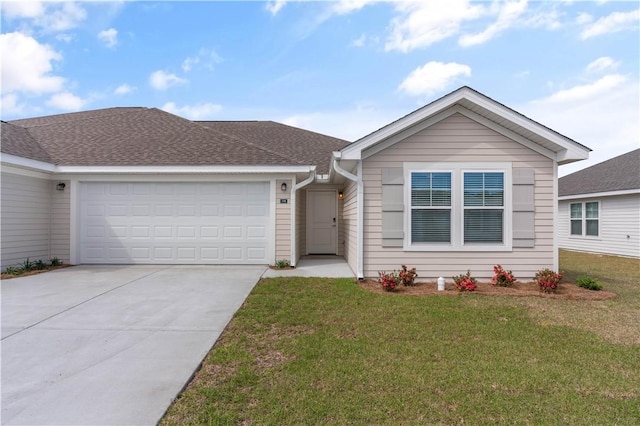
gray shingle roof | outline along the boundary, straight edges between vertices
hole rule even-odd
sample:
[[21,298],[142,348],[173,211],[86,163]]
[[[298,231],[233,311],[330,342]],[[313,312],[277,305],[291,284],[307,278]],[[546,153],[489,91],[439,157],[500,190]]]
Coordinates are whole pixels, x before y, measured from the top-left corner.
[[27,129],[4,121],[2,121],[0,131],[1,138],[0,145],[3,153],[5,153],[31,159],[50,163],[51,159],[47,152],[40,146]]
[[635,150],[576,172],[559,179],[559,185],[558,190],[559,196],[564,196],[595,193],[636,189],[640,189],[640,149]]
[[[331,152],[347,143],[338,139],[272,122],[193,122],[154,108],[109,108],[105,109],[18,120],[3,124],[2,151],[23,157],[37,159],[60,165],[110,166],[161,165],[316,165],[327,173]],[[5,127],[10,129],[5,136]],[[41,149],[35,152],[38,145]]]
[[199,121],[198,123],[211,130],[225,134],[229,136],[236,137],[274,153],[285,156],[301,164],[312,164],[317,166],[317,173],[325,174],[329,172],[331,156],[331,151],[338,151],[349,143],[344,140],[270,121]]

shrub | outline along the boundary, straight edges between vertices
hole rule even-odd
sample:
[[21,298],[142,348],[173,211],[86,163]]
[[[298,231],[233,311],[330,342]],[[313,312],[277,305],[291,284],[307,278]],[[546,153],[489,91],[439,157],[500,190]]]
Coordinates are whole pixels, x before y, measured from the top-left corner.
[[49,266],[46,262],[41,259],[39,259],[33,263],[33,268],[36,270],[44,270],[48,268]]
[[576,281],[576,284],[580,287],[596,291],[602,290],[603,287],[598,280],[588,276],[581,276],[583,277],[579,277]]
[[385,271],[378,271],[380,284],[381,282],[382,288],[386,291],[394,291],[397,287],[400,281],[399,274],[394,271],[390,273],[386,273]]
[[20,270],[21,268],[23,272],[27,272],[32,271],[35,267],[35,263],[28,258],[25,261],[20,264]]
[[286,268],[290,266],[290,264],[289,260],[285,259],[280,259],[275,262],[275,264],[278,269],[282,269]]
[[11,275],[20,275],[23,271],[19,268],[9,266],[8,268],[7,266],[4,272],[5,273]]
[[64,263],[61,260],[56,257],[54,257],[50,259],[50,265],[55,267],[56,266],[60,266]]
[[496,286],[507,287],[511,286],[516,280],[516,277],[512,273],[512,271],[505,271],[501,265],[496,265],[493,267],[494,273],[492,280],[492,285]]
[[452,277],[458,290],[462,292],[475,291],[477,288],[477,280],[471,276],[469,269],[466,274],[462,274]]
[[418,275],[417,276],[416,268],[408,269],[406,265],[401,265],[401,270],[399,273],[399,278],[401,283],[405,286],[412,286],[414,283],[415,279]]
[[564,275],[559,272],[557,273],[547,268],[540,270],[535,274],[535,281],[539,286],[541,291],[546,293],[555,292],[559,283]]

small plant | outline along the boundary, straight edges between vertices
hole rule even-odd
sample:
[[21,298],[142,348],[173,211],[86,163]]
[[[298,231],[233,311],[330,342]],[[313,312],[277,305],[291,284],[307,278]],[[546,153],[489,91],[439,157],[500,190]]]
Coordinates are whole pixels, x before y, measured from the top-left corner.
[[596,291],[602,290],[603,286],[602,285],[598,280],[588,276],[581,276],[583,277],[579,277],[576,281],[576,284],[580,287]]
[[289,267],[290,265],[290,261],[286,259],[280,259],[275,262],[275,266],[279,269],[283,269]]
[[516,280],[516,277],[512,273],[512,271],[505,271],[501,265],[496,265],[493,267],[494,273],[492,280],[492,285],[496,286],[507,287],[511,286]]
[[27,272],[31,271],[35,269],[35,263],[28,258],[25,261],[20,264],[20,270],[21,268],[23,272]]
[[390,291],[390,292],[395,290],[399,284],[400,280],[399,274],[395,271],[388,273],[384,272],[386,271],[378,271],[380,284],[381,282],[382,288],[386,291]]
[[33,268],[36,270],[43,270],[47,269],[49,265],[44,261],[41,258],[33,263]]
[[414,285],[414,283],[415,279],[418,275],[415,268],[408,269],[406,265],[401,265],[401,270],[399,273],[399,278],[401,283],[405,286],[410,286]]
[[539,286],[541,291],[547,293],[555,292],[559,283],[564,275],[560,272],[557,273],[547,268],[540,270],[535,274],[535,281]]
[[453,279],[457,288],[461,292],[466,292],[475,291],[477,288],[477,280],[471,276],[469,269],[466,274],[462,274],[457,276],[454,276]]
[[50,265],[54,267],[59,266],[60,266],[64,263],[59,259],[60,258],[54,257],[50,259]]
[[8,268],[7,266],[4,272],[5,274],[14,275],[20,275],[23,271],[19,268],[9,266]]

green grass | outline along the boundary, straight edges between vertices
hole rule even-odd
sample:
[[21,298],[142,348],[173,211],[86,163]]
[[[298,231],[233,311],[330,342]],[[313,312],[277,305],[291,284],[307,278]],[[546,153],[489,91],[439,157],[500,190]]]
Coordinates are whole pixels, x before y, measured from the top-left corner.
[[[629,264],[629,277],[621,271],[627,266],[616,264],[614,273],[605,264],[619,260],[604,259],[599,267],[596,256],[562,253],[562,266],[566,274],[587,274],[597,278],[619,297],[606,302],[564,301],[558,299],[490,297],[464,293],[457,297],[410,297],[366,292],[350,280],[283,278],[261,280],[203,363],[194,380],[170,408],[160,424],[241,424],[264,425],[387,424],[640,424],[640,345],[607,339],[580,323],[597,320],[602,311],[620,309],[628,314],[637,313],[630,328],[638,336],[638,261]],[[567,302],[577,313],[556,318],[555,313],[567,308]],[[605,315],[607,326],[627,316]]]

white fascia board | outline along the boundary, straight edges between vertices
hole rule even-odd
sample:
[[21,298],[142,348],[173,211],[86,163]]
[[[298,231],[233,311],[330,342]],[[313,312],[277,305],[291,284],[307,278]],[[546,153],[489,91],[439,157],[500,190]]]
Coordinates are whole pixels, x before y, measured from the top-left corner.
[[574,194],[576,195],[559,196],[558,199],[559,201],[570,200],[583,199],[598,198],[612,196],[630,195],[635,194],[640,194],[640,189],[632,189],[628,190],[610,191],[596,193]]
[[57,173],[72,174],[180,174],[266,174],[289,173],[308,173],[315,170],[316,166],[207,166],[200,165],[196,166],[57,166],[54,171]]
[[40,161],[17,156],[10,154],[4,153],[0,153],[0,162],[10,165],[34,170],[44,172],[52,173],[56,171],[56,165]]

